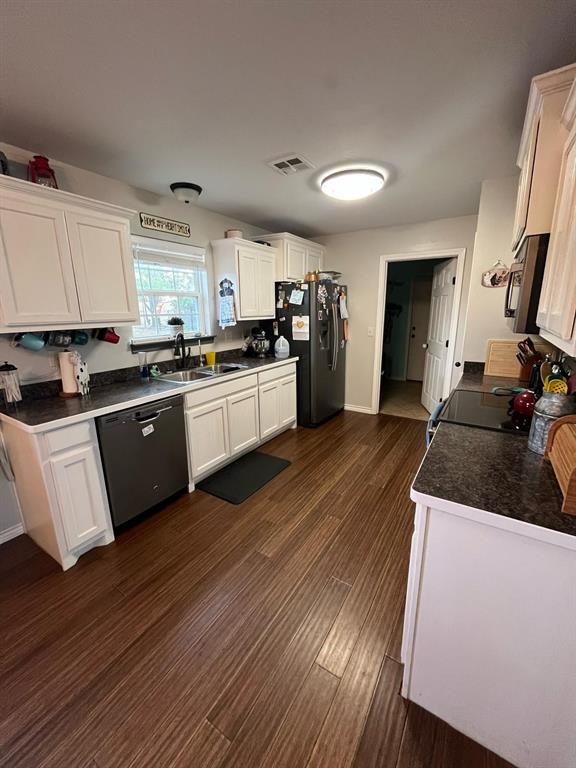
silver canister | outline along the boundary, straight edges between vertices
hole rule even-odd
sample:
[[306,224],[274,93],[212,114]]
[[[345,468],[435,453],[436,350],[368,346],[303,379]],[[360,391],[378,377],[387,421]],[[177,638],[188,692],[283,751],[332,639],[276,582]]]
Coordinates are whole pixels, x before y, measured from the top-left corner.
[[539,454],[544,455],[548,438],[548,434],[552,423],[560,417],[576,413],[576,403],[573,397],[567,395],[548,392],[544,392],[535,405],[528,441],[528,448],[532,451]]

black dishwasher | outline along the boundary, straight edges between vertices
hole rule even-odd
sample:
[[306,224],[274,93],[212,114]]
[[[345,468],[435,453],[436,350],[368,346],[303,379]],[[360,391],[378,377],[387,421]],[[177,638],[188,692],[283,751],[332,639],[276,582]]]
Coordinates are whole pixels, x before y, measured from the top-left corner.
[[99,417],[96,422],[113,524],[118,527],[188,486],[188,469],[183,400],[181,395],[147,405]]

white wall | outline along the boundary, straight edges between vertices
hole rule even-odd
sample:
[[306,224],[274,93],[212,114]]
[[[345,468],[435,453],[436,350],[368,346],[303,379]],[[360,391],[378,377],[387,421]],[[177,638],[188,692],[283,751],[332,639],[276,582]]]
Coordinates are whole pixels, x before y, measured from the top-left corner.
[[504,317],[506,288],[486,288],[481,285],[481,273],[488,269],[500,258],[508,267],[514,258],[511,249],[513,223],[518,186],[518,176],[484,180],[482,185],[476,239],[473,256],[466,331],[464,350],[465,358],[470,361],[485,361],[487,339],[523,339],[527,334],[514,334],[511,329],[512,320]]
[[[141,228],[137,216],[132,223],[132,233],[206,247],[211,240],[223,237],[227,228],[241,228],[247,237],[261,233],[263,230],[200,207],[178,202],[172,195],[162,196],[95,173],[51,160],[60,189],[111,203],[189,223],[191,228],[191,239],[173,238]],[[18,367],[22,381],[29,382],[60,378],[55,356],[58,350],[34,352],[20,348],[14,349],[9,346],[12,336],[0,335],[0,361],[9,360]],[[119,345],[112,345],[105,342],[90,342],[84,349],[89,371],[96,372],[137,365],[137,358],[131,354],[128,345],[131,335],[131,327],[117,328],[121,338]],[[219,331],[215,346],[206,348],[226,349],[240,346],[242,335],[251,324],[242,323],[234,328]],[[11,161],[27,163],[33,153],[10,145],[0,143],[0,148]],[[151,361],[171,358],[169,350],[150,354]],[[215,293],[211,281],[210,289],[213,298]],[[167,187],[173,179],[166,179]],[[214,332],[218,328],[214,322]]]
[[[375,352],[375,336],[369,336],[369,329],[375,330],[380,256],[398,253],[418,253],[458,248],[466,248],[466,258],[462,298],[460,304],[458,332],[455,350],[455,361],[462,361],[466,311],[472,259],[472,253],[477,220],[476,215],[449,219],[443,219],[414,225],[379,228],[317,238],[327,246],[327,268],[341,271],[343,275],[342,281],[348,285],[351,337],[347,350],[346,405],[363,409],[370,409],[372,402],[372,388]],[[454,376],[457,380],[461,369],[457,369]]]

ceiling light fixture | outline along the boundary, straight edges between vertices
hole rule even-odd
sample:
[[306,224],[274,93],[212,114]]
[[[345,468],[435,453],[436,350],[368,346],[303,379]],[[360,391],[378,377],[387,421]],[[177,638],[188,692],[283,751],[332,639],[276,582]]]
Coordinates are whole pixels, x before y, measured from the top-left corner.
[[329,174],[321,181],[320,186],[323,193],[331,197],[341,200],[349,201],[361,199],[374,194],[384,187],[387,178],[382,172],[364,168],[352,168]]
[[175,197],[180,201],[188,204],[196,202],[203,190],[201,186],[193,183],[183,182],[176,182],[171,184],[170,183],[170,188]]

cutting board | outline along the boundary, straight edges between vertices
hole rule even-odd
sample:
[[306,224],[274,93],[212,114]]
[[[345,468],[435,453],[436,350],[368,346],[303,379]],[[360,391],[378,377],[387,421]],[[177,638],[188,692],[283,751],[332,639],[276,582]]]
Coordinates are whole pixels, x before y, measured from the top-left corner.
[[[505,340],[489,340],[487,343],[487,349],[484,374],[490,376],[519,379],[522,366],[515,357],[518,352],[517,341]],[[543,355],[555,352],[554,347],[544,341],[534,341],[535,348]]]
[[548,441],[545,454],[545,458],[552,463],[553,468],[564,497],[562,511],[569,514],[576,515],[576,414],[557,419],[552,425],[549,432]]

